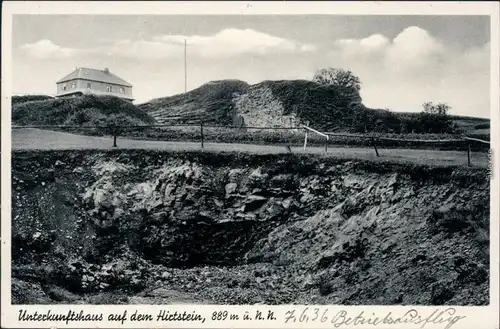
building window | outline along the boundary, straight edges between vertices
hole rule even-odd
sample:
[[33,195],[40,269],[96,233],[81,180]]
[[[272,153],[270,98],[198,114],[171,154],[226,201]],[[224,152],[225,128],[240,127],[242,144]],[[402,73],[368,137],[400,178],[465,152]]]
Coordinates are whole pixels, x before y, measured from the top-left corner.
[[124,87],[120,87],[120,89],[119,89],[121,94],[123,94],[125,91]]
[[63,91],[66,91],[67,89],[67,85],[65,84],[64,83],[62,87]]
[[76,83],[72,83],[71,88],[74,89],[76,88]]
[[87,89],[91,89],[91,83],[87,83]]
[[112,88],[109,84],[106,89],[108,93],[109,92],[112,92]]

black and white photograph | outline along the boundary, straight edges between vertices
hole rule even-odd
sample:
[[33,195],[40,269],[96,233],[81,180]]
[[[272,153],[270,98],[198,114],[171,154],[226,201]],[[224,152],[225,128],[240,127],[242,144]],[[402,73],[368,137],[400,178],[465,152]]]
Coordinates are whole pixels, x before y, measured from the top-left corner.
[[10,122],[10,164],[9,201],[2,188],[2,209],[10,204],[9,250],[2,244],[2,257],[9,252],[10,302],[14,305],[149,305],[270,305],[487,306],[498,302],[498,291],[492,295],[492,280],[498,281],[498,256],[492,254],[492,243],[498,247],[498,232],[492,230],[493,213],[498,214],[498,200],[492,200],[493,145],[498,133],[498,109],[492,105],[492,54],[498,55],[498,39],[492,44],[492,15],[419,14],[258,14],[252,15],[141,13],[114,14],[111,10],[97,14],[12,14],[11,28],[10,62],[9,91],[10,113],[2,107],[2,124]]

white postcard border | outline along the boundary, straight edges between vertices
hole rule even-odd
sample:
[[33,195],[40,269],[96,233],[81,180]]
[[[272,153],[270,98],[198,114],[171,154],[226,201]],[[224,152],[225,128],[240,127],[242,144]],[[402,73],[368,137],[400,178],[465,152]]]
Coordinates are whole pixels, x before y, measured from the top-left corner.
[[[336,325],[331,320],[345,310],[345,318],[354,317],[363,311],[366,318],[385,317],[390,311],[394,320],[413,310],[424,318],[436,310],[446,312],[449,319],[457,315],[466,317],[453,324],[452,328],[498,328],[499,322],[499,202],[500,151],[499,60],[499,5],[495,2],[310,2],[123,2],[13,2],[3,2],[2,21],[2,65],[1,162],[2,166],[1,187],[1,233],[2,267],[1,326],[11,328],[69,327],[76,328],[119,328],[155,328],[166,327],[189,328],[217,328],[221,327],[242,328],[254,327],[325,328],[445,328],[449,322],[433,323],[386,323],[357,325],[353,323]],[[492,157],[490,255],[491,272],[490,305],[482,307],[452,307],[456,312],[450,316],[449,307],[397,306],[313,306],[283,305],[277,306],[255,305],[246,306],[214,305],[101,305],[11,305],[10,277],[11,263],[10,247],[11,203],[11,118],[10,97],[11,93],[12,19],[13,14],[112,14],[197,15],[291,15],[302,14],[369,15],[385,14],[392,15],[489,15],[491,19],[491,139]],[[206,322],[126,322],[122,325],[118,322],[107,322],[108,313],[121,314],[126,310],[129,316],[136,310],[156,316],[161,310],[195,312],[206,317]],[[67,325],[60,322],[18,322],[18,314],[21,309],[29,311],[67,313],[71,310],[78,312],[82,310],[86,313],[103,313],[105,318],[99,322],[71,322]],[[246,321],[241,319],[246,310],[254,316],[259,309],[265,318],[270,309],[278,319],[284,319],[286,311],[295,310],[296,321]],[[240,320],[224,321],[213,321],[209,318],[214,312],[223,311],[240,315]],[[321,315],[328,313],[328,321],[322,322]],[[312,320],[317,308],[319,313],[319,319]],[[299,321],[301,314],[304,321]]]

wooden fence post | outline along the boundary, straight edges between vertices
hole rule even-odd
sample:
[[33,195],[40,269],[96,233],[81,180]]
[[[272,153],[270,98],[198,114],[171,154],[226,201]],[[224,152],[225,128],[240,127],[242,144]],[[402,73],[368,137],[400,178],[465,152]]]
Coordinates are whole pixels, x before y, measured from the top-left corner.
[[304,151],[306,151],[307,145],[308,135],[308,131],[309,130],[305,129],[305,133],[304,146]]
[[203,126],[203,122],[200,122],[200,126],[201,138],[201,147],[203,150],[204,146],[204,137]]
[[117,130],[116,125],[113,129],[113,147],[117,147]]
[[375,142],[375,140],[372,136],[372,143],[374,147],[376,154],[377,158],[378,157],[380,156]]
[[471,151],[470,142],[468,145],[467,155],[468,157],[468,167],[472,166],[471,165]]

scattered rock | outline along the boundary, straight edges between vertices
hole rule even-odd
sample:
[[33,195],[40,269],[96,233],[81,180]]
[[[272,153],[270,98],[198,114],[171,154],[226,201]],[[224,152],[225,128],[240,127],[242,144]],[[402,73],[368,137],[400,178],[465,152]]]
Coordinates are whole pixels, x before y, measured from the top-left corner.
[[[77,161],[61,157],[67,170],[57,170],[57,181],[52,181],[44,166],[52,166],[57,161],[47,153],[45,161],[33,161],[28,170],[23,169],[30,156],[13,163],[13,216],[13,265],[29,264],[31,271],[17,272],[13,280],[13,300],[81,303],[89,299],[121,303],[120,294],[131,297],[132,302],[158,303],[188,298],[213,300],[219,303],[310,304],[347,303],[351,304],[398,303],[421,303],[488,304],[489,243],[478,244],[479,234],[488,239],[489,181],[460,186],[446,179],[446,167],[438,185],[424,178],[395,174],[387,163],[381,163],[370,173],[370,163],[354,161],[349,168],[339,159],[328,160],[336,164],[324,166],[331,177],[324,177],[317,163],[299,155],[291,160],[281,158],[276,166],[265,157],[266,163],[249,162],[243,170],[229,169],[223,162],[203,167],[196,162],[211,157],[210,153],[183,153],[183,160],[159,152],[144,158],[138,150],[125,154],[99,153],[90,160],[79,153]],[[48,277],[69,290],[53,290],[49,297],[47,288],[27,284],[27,280],[40,283]],[[434,209],[443,214],[431,232],[428,218]],[[441,234],[455,226],[457,219],[468,225],[453,231],[453,235]],[[73,163],[79,164],[72,172],[88,173],[77,178],[68,174]],[[461,255],[456,261],[446,261],[453,255]],[[150,288],[154,291],[151,296],[143,293]],[[301,163],[312,169],[301,171]],[[38,188],[42,182],[51,188]],[[217,185],[209,181],[217,176]],[[56,204],[51,200],[63,200]]]
[[225,187],[226,197],[228,197],[233,194],[236,190],[237,188],[237,184],[235,183],[227,183]]
[[284,200],[283,199],[282,205],[285,209],[289,209],[293,201],[293,198],[289,197],[291,198],[288,198]]
[[11,298],[12,304],[46,304],[52,302],[50,298],[42,289],[41,285],[24,281],[18,279],[13,277],[11,280]]
[[50,287],[46,289],[47,293],[48,296],[53,300],[59,302],[63,302],[72,303],[80,299],[81,298],[80,296],[70,292],[67,290],[61,287],[55,286],[50,286]]
[[109,287],[111,285],[107,284],[109,283],[101,282],[99,286],[100,288],[104,290],[105,289]]
[[391,187],[397,184],[399,175],[396,173],[392,175],[391,176],[387,184],[388,187]]
[[313,288],[314,286],[315,288],[315,282],[313,276],[310,274],[304,278],[304,279],[302,283],[302,288],[308,290]]

